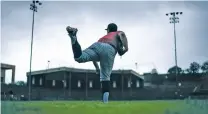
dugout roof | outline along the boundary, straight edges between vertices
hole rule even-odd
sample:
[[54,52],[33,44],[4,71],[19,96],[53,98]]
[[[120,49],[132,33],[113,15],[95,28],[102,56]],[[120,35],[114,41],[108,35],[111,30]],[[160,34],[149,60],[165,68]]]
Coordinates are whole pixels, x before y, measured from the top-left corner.
[[[54,68],[42,70],[36,71],[32,71],[31,74],[32,75],[44,74],[58,72],[63,71],[79,73],[96,73],[96,72],[95,70],[87,69],[72,68],[68,67],[60,67],[58,68]],[[128,74],[132,74],[140,78],[140,79],[144,79],[145,78],[141,75],[140,75],[136,72],[132,70],[113,70],[112,73],[115,74],[121,74],[119,73]],[[29,72],[27,72],[27,77],[29,74]]]

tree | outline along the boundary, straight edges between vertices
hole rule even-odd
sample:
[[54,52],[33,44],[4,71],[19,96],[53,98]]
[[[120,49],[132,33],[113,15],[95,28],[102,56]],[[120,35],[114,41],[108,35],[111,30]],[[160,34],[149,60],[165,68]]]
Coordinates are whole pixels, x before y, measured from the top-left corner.
[[186,73],[190,74],[191,72],[191,71],[188,67],[185,71],[185,73]]
[[181,73],[181,74],[185,74],[186,70],[182,70]]
[[193,73],[198,73],[200,69],[200,64],[196,62],[192,62],[194,63],[191,63],[189,68],[192,74]]
[[168,73],[171,74],[176,74],[176,67],[177,69],[178,74],[182,73],[182,68],[181,68],[177,66],[178,67],[174,66],[170,68],[169,67]]
[[201,67],[201,69],[203,72],[204,73],[208,73],[208,61],[205,61]]
[[25,86],[27,84],[23,81],[18,81],[14,84],[21,86]]

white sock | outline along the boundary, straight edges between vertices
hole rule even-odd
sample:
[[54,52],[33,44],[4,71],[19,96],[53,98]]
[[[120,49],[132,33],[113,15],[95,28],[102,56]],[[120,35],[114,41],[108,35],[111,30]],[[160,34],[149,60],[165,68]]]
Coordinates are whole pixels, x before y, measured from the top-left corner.
[[103,95],[103,101],[104,103],[108,103],[109,93],[110,92],[105,92]]

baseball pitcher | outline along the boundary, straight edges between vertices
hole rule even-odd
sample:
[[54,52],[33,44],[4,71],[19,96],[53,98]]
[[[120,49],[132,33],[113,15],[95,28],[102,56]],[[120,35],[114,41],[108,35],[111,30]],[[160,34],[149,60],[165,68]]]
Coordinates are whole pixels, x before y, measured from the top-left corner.
[[[100,74],[100,79],[102,86],[102,99],[104,103],[108,103],[108,99],[110,90],[110,76],[112,72],[114,61],[115,57],[117,53],[121,56],[125,54],[128,50],[128,43],[127,38],[124,32],[122,31],[117,31],[117,25],[113,23],[110,23],[107,28],[107,35],[104,36],[90,46],[84,50],[82,51],[81,47],[77,39],[77,37],[76,35],[78,30],[79,29],[68,26],[67,27],[66,29],[70,38],[71,38],[72,48],[74,56],[75,61],[79,62],[77,63],[82,63],[92,61],[96,69],[96,72]],[[100,69],[97,63],[98,62],[100,62]]]

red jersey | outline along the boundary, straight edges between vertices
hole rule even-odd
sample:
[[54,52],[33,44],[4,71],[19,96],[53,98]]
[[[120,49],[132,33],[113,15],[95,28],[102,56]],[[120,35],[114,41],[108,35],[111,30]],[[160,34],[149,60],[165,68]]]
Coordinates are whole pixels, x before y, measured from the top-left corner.
[[[112,46],[118,51],[119,55],[122,55],[128,51],[128,44],[127,39],[125,33],[121,31],[116,31],[118,32],[111,32],[99,39],[98,42],[101,42],[110,44]],[[124,47],[125,49],[122,48]]]
[[98,42],[100,42],[109,43],[114,41],[117,35],[120,31],[116,31],[118,32],[111,32],[99,39]]

